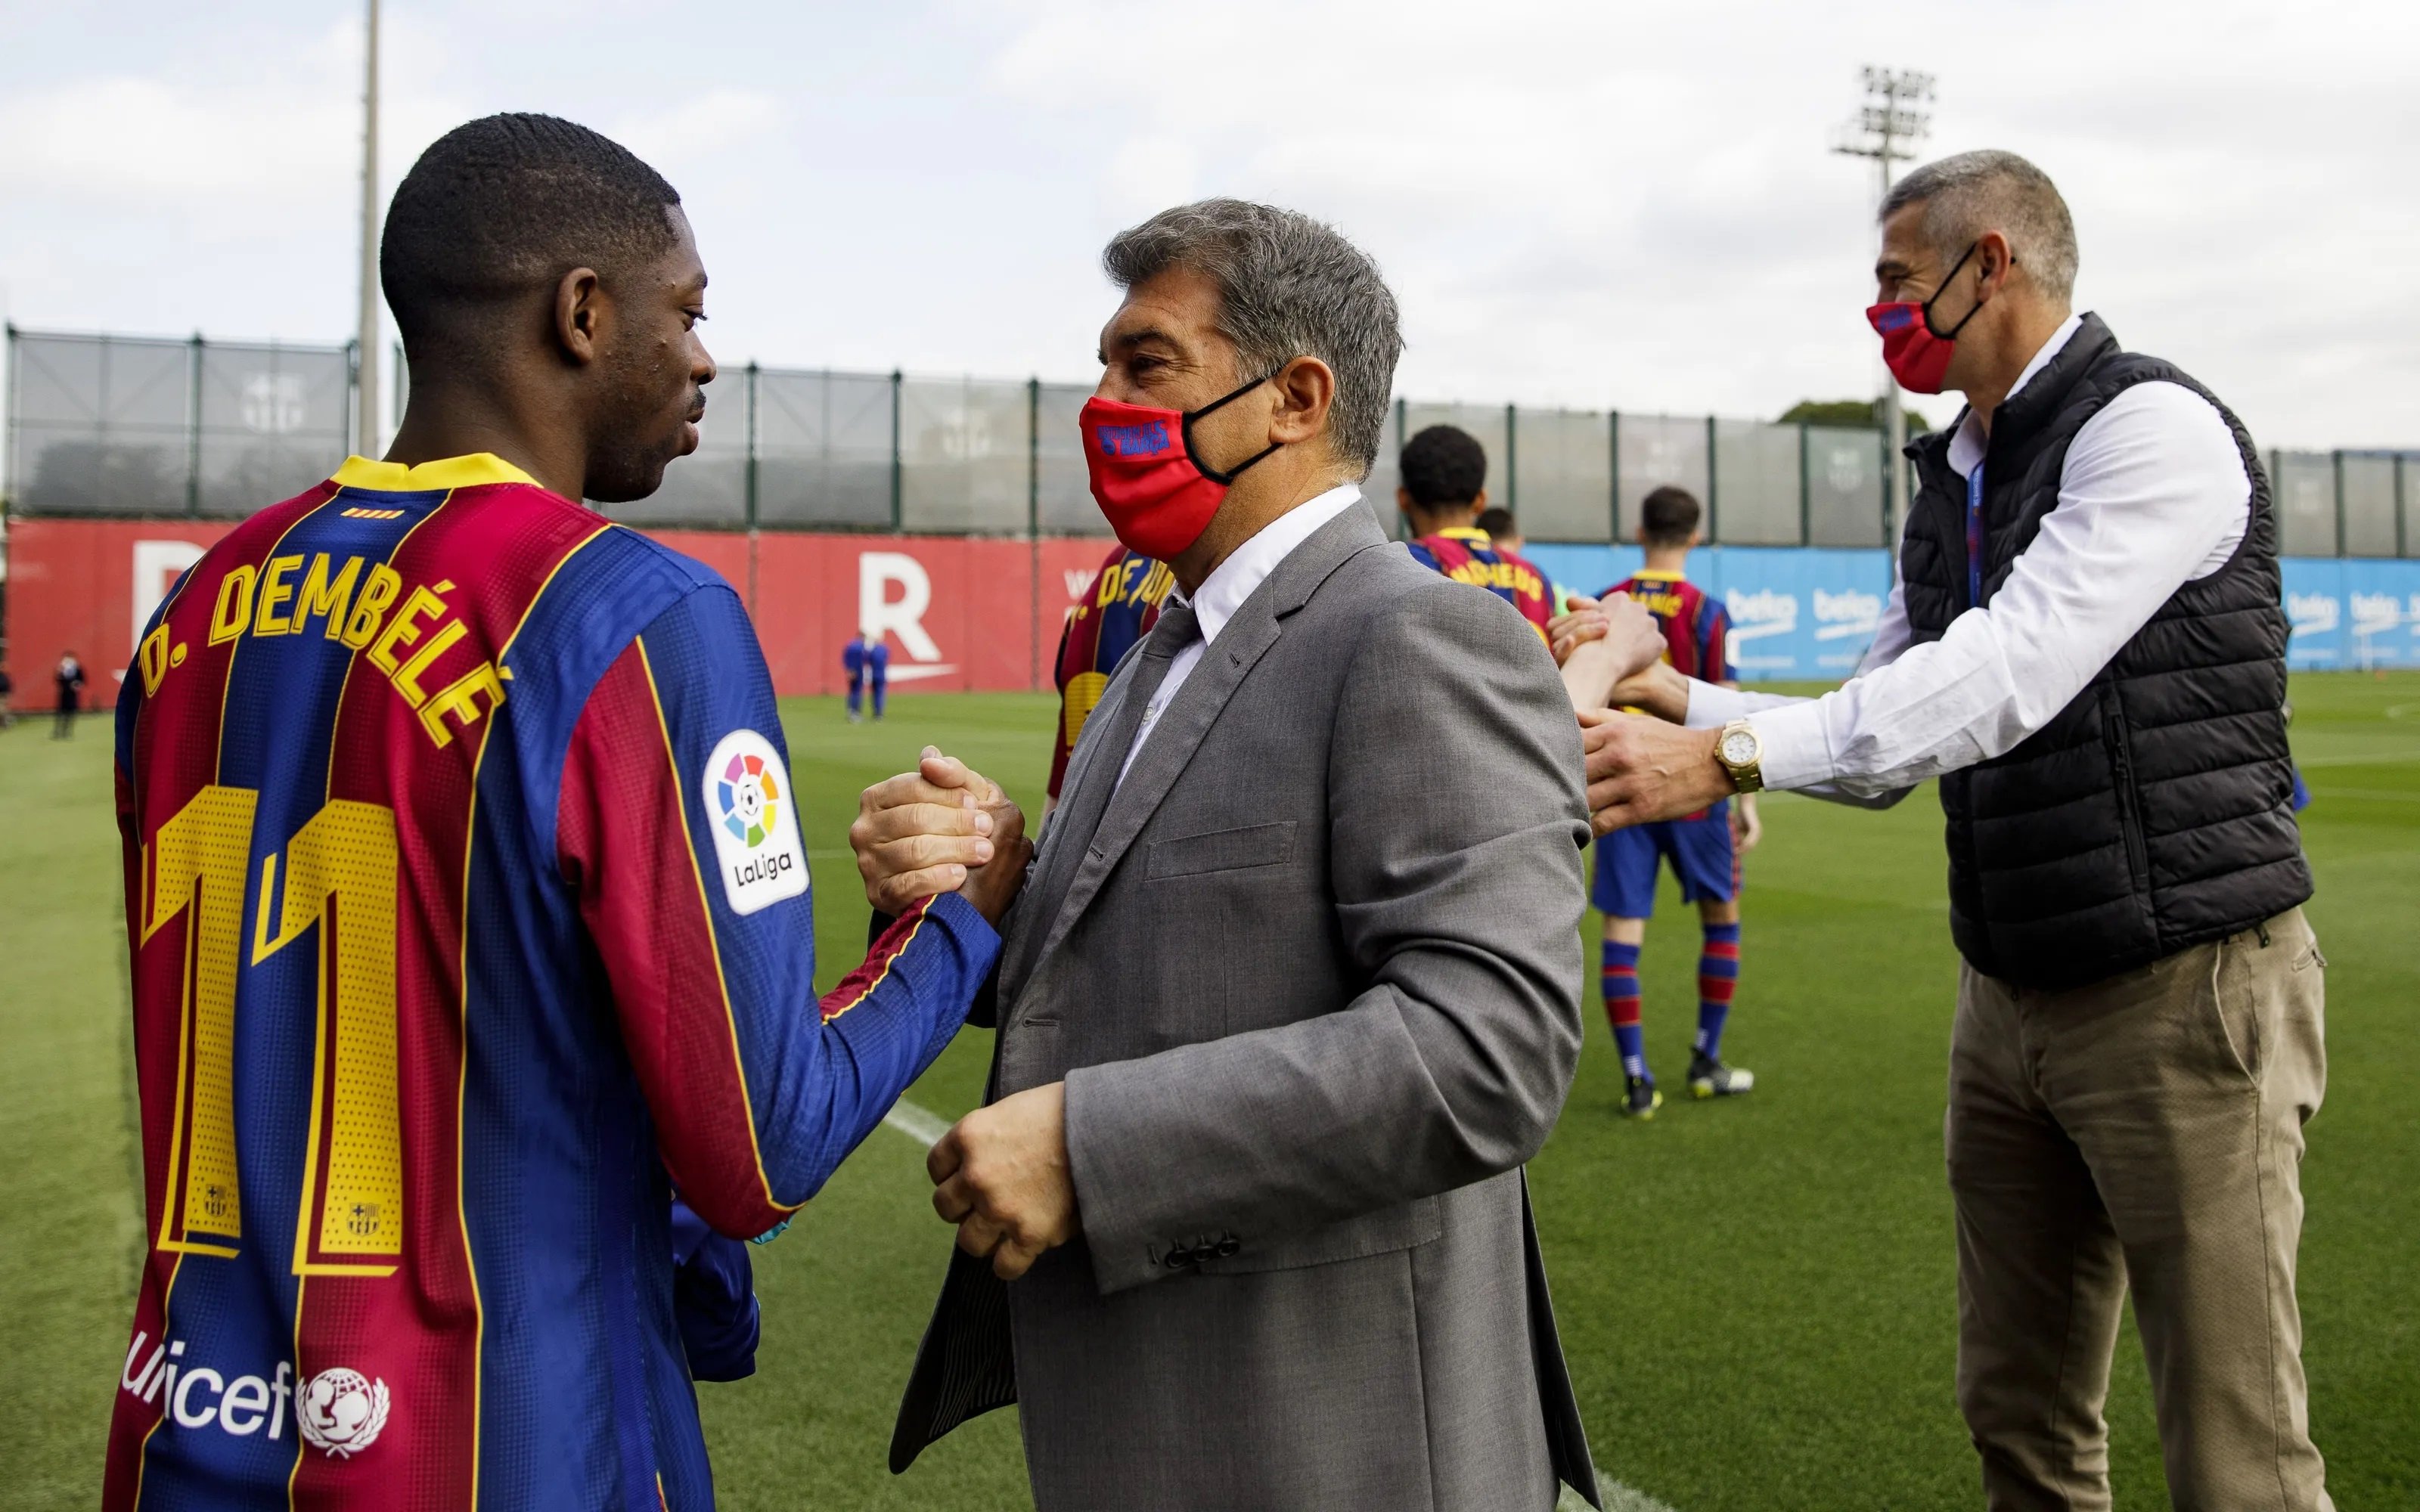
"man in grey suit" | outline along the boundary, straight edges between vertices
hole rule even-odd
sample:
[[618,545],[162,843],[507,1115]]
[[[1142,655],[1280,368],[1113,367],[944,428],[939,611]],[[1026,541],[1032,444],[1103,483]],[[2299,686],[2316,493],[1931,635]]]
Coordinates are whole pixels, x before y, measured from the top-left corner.
[[[1590,1457],[1559,1345],[1521,1169],[1556,1122],[1581,1049],[1581,851],[1589,836],[1578,728],[1538,634],[1502,598],[1424,571],[1383,534],[1357,486],[1376,455],[1400,343],[1394,301],[1371,260],[1327,227],[1284,209],[1218,199],[1166,211],[1111,241],[1104,261],[1126,298],[1102,334],[1103,380],[1083,422],[1095,494],[1123,539],[1171,563],[1183,593],[1117,671],[1085,726],[1027,887],[1009,917],[996,995],[997,1049],[989,1098],[933,1149],[937,1211],[958,1227],[958,1248],[907,1390],[892,1450],[894,1471],[967,1417],[1017,1400],[1036,1504],[1061,1509],[1551,1508],[1559,1478],[1595,1501]],[[900,833],[934,802],[931,764],[896,783]],[[1660,648],[1642,609],[1633,646]]]

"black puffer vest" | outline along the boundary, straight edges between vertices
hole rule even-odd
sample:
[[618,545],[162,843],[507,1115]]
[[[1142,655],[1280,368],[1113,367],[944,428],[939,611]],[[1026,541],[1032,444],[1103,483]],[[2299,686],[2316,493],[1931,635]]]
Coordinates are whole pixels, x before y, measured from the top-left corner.
[[[1985,460],[1983,602],[1988,604],[2056,502],[2067,450],[2079,429],[2119,392],[2142,381],[2175,381],[2211,399],[2232,431],[2253,486],[2250,517],[2242,544],[2222,570],[2181,587],[2060,714],[2009,752],[1943,778],[1953,939],[1976,970],[2025,987],[2077,987],[2257,923],[2305,901],[2314,888],[2289,805],[2291,769],[2283,711],[2287,633],[2269,483],[2242,423],[2195,381],[2164,361],[2121,351],[2103,321],[2088,314],[2065,347],[1994,415]],[[1917,641],[1936,640],[1967,606],[1966,483],[1946,460],[1956,424],[1908,446],[1919,478],[1900,555],[1909,619]]]

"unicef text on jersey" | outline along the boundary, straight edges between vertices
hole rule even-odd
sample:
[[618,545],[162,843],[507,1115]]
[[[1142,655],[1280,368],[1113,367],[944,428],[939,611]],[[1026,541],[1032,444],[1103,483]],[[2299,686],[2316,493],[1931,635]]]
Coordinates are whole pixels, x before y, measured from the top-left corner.
[[140,1330],[133,1336],[121,1375],[121,1388],[146,1403],[163,1404],[167,1420],[182,1431],[216,1430],[239,1438],[282,1439],[289,1412],[298,1434],[306,1444],[335,1459],[348,1458],[374,1444],[386,1425],[393,1404],[385,1382],[343,1366],[324,1369],[296,1389],[292,1363],[279,1359],[268,1375],[246,1373],[229,1379],[215,1367],[185,1361],[185,1340],[155,1344]]

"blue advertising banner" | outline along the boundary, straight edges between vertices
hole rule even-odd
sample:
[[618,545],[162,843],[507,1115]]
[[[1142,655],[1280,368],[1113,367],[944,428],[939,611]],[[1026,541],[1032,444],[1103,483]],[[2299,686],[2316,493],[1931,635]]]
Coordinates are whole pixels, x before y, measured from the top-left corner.
[[[1733,622],[1733,658],[1743,681],[1846,679],[1871,640],[1891,584],[1891,559],[1884,550],[1702,546],[1689,556],[1690,579],[1726,603]],[[2283,558],[2285,601],[2293,628],[2288,661],[2293,670],[2342,670],[2420,666],[2420,560]],[[1594,594],[1637,571],[1644,560],[1639,548],[1531,543],[1526,554],[1563,590]]]
[[2288,649],[2288,667],[2295,670],[2344,670],[2420,666],[2420,560],[2286,558],[2282,562],[2286,604],[2293,630]]

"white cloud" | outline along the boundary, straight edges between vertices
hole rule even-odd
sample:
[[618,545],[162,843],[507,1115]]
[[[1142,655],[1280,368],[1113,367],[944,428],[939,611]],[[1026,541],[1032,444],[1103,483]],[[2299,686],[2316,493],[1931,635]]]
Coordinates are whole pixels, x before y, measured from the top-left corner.
[[636,153],[668,171],[684,162],[704,159],[720,152],[737,152],[775,131],[784,116],[781,102],[763,91],[738,88],[719,88],[667,109],[626,116],[611,124],[610,133]]
[[241,90],[210,91],[158,79],[103,76],[70,82],[0,103],[0,187],[13,193],[46,192],[104,204],[134,198],[199,202],[233,195],[291,198],[358,160],[359,116],[334,100],[287,100]]
[[1116,147],[1102,175],[1102,209],[1108,217],[1123,224],[1139,220],[1171,204],[1184,203],[1198,196],[1199,162],[1193,148],[1184,141],[1157,133],[1132,137]]
[[2102,307],[2124,340],[2175,357],[2229,396],[2265,440],[2311,445],[2419,439],[2420,355],[2399,335],[2420,322],[2420,297],[2390,272],[2420,254],[2420,188],[2402,162],[2420,113],[2408,75],[2417,11],[2409,7],[2169,6],[2124,3],[1931,11],[1917,28],[1900,5],[1621,7],[1502,0],[1482,9],[1241,0],[1206,11],[1040,0],[993,60],[994,85],[1028,108],[1121,123],[1101,172],[1109,198],[1124,192],[1133,154],[1193,145],[1201,191],[1264,196],[1334,220],[1378,256],[1402,298],[1411,344],[1401,384],[1412,393],[1769,415],[1801,396],[1869,393],[1880,370],[1860,310],[1869,298],[1871,168],[1826,152],[1866,61],[1928,68],[1941,78],[1933,152],[2005,145],[2037,157],[2060,181],[2076,211],[2086,253],[2079,300]]
[[[2265,444],[2420,443],[2420,295],[2398,274],[2420,259],[2420,184],[2404,161],[2420,130],[2420,91],[2409,86],[2420,6],[2097,0],[1911,10],[1877,0],[1788,8],[1729,2],[1244,0],[1181,8],[1026,0],[709,8],[676,49],[628,40],[657,11],[613,0],[615,24],[597,28],[568,0],[389,0],[382,181],[388,188],[435,134],[488,109],[548,109],[609,129],[659,165],[685,193],[715,281],[715,349],[729,361],[1080,378],[1112,298],[1097,269],[1103,240],[1157,206],[1213,192],[1259,195],[1329,218],[1379,257],[1405,310],[1407,393],[1765,416],[1799,398],[1870,393],[1881,369],[1860,311],[1869,297],[1871,168],[1826,150],[1867,62],[1929,69],[1941,79],[1933,150],[2005,145],[2041,161],[2071,197],[2085,243],[2080,293],[2133,345],[2177,360],[2234,403]],[[56,9],[39,42],[0,54],[0,285],[23,323],[334,340],[352,323],[359,20],[284,25],[146,0],[109,12]]]

